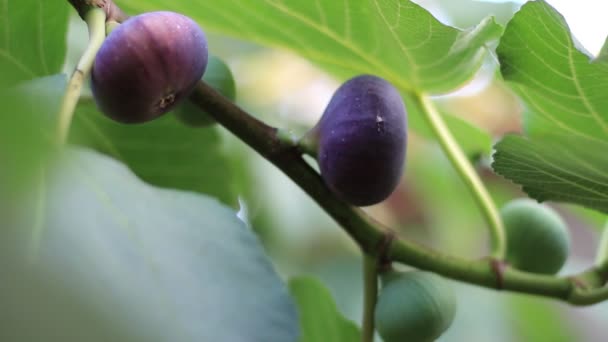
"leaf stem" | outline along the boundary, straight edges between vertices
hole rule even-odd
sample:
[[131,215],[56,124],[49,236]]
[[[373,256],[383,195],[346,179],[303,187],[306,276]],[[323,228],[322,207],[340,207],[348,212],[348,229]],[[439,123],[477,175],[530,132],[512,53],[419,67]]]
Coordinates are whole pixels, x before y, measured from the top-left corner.
[[604,265],[608,264],[608,230],[607,232],[608,226],[608,221],[604,227],[601,236],[600,241],[598,245],[596,257],[595,264],[598,267],[602,266],[607,267]]
[[608,221],[604,226],[599,243],[596,254],[595,267],[599,276],[598,278],[601,285],[605,285],[608,280]]
[[378,262],[375,257],[364,255],[363,258],[364,298],[362,328],[362,342],[373,342],[375,329],[374,324],[375,319],[374,315],[378,292]]
[[89,31],[89,43],[71,76],[66,89],[58,116],[58,123],[57,127],[56,138],[59,144],[64,144],[67,138],[74,111],[78,101],[84,81],[90,72],[94,63],[95,57],[105,38],[105,28],[106,14],[102,9],[96,8],[92,8],[84,15]]
[[506,239],[503,224],[498,210],[486,188],[466,156],[463,152],[451,133],[429,97],[423,94],[419,94],[416,98],[420,105],[427,121],[436,135],[441,146],[454,167],[472,193],[484,216],[490,228],[492,252],[491,256],[499,259],[503,259],[506,251]]

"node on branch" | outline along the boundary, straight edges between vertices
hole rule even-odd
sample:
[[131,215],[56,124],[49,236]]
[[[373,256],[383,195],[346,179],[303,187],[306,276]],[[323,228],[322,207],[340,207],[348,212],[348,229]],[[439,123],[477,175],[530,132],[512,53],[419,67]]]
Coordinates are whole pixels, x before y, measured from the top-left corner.
[[77,11],[81,18],[84,20],[86,13],[90,10],[94,8],[100,8],[104,10],[106,14],[106,21],[112,21],[121,22],[125,21],[129,17],[111,0],[68,0]]

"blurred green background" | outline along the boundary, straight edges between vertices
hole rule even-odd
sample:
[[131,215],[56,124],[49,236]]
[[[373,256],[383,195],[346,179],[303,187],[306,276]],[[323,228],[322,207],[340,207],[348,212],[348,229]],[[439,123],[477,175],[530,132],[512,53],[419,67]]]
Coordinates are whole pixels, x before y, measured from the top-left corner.
[[[283,279],[304,274],[316,275],[327,285],[344,315],[358,323],[361,317],[362,291],[360,257],[356,246],[329,217],[284,175],[221,127],[202,129],[212,137],[222,163],[227,163],[230,172],[223,187],[238,195],[238,203],[230,200],[231,196],[221,193],[212,193],[239,211],[239,217],[255,230]],[[401,235],[447,253],[472,258],[482,257],[488,250],[485,224],[473,200],[436,143],[412,132],[409,138],[407,169],[398,190],[384,203],[364,209],[373,217],[398,230]],[[271,125],[288,128],[298,136],[316,123],[339,81],[306,60],[290,52],[261,46],[207,30],[211,52],[228,63],[236,79],[238,104]],[[578,309],[555,301],[523,295],[497,292],[453,281],[457,294],[459,307],[454,324],[439,341],[606,341],[604,323],[608,318],[608,303]],[[471,83],[454,94],[438,99],[442,109],[492,133],[493,140],[508,132],[520,132],[522,111],[517,98],[495,77],[496,67],[489,56],[487,64]],[[23,170],[31,170],[44,144],[31,143],[39,130],[30,128],[38,124],[25,115],[16,120],[8,117],[12,112],[34,113],[41,109],[21,110],[19,97],[5,95],[7,99],[0,123],[0,141],[6,146],[19,146],[21,160],[13,163],[22,167],[8,175],[1,174],[9,185],[24,179],[27,185],[33,182]],[[591,264],[605,216],[580,207],[552,204],[569,223],[573,240],[572,254],[562,274],[577,272]],[[501,23],[505,24],[521,4],[511,2],[482,2],[467,0],[417,1],[443,22],[461,28],[473,26],[487,15],[495,15]],[[517,187],[493,173],[489,167],[490,156],[484,155],[475,159],[475,165],[499,205],[514,197],[525,196]],[[71,9],[66,62],[63,68],[69,74],[87,40],[86,27]],[[596,29],[591,37],[577,37],[591,45],[606,33]],[[574,34],[591,34],[580,27],[572,26]],[[564,12],[567,20],[576,20],[576,13]],[[582,4],[579,11],[595,12]],[[599,46],[586,46],[591,52],[597,52]],[[7,221],[13,209],[8,209],[4,217]],[[0,149],[7,156],[11,152]],[[8,202],[3,209],[11,208]]]

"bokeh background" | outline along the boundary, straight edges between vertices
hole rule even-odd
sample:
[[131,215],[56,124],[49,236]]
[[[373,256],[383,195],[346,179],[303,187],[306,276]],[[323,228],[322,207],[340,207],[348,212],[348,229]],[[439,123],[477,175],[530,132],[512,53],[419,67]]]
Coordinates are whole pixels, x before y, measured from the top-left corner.
[[[343,231],[310,199],[285,176],[222,128],[217,127],[225,157],[230,160],[240,198],[238,205],[239,217],[255,230],[282,277],[306,274],[318,276],[331,291],[339,308],[347,318],[359,322],[362,308],[361,262],[357,248]],[[398,230],[401,235],[447,253],[472,258],[482,257],[488,250],[485,224],[472,198],[435,141],[411,133],[409,139],[407,169],[399,187],[390,198],[381,204],[364,209],[376,219]],[[237,103],[271,125],[286,128],[298,136],[315,124],[339,82],[304,59],[287,51],[271,49],[208,31],[212,52],[227,62],[236,77]],[[452,281],[457,293],[459,307],[455,322],[440,341],[535,341],[606,341],[605,324],[608,320],[608,303],[578,309],[556,301],[518,294],[502,293]],[[520,132],[523,108],[516,97],[495,77],[496,65],[490,56],[475,80],[455,93],[437,100],[442,109],[490,131],[495,139],[508,132]],[[592,263],[599,236],[606,219],[605,215],[575,206],[551,203],[569,224],[573,241],[571,257],[561,273],[566,274],[580,271]],[[597,54],[608,33],[604,2],[596,0],[547,0],[564,15],[574,35],[589,52]],[[473,26],[488,15],[495,15],[504,25],[523,2],[452,0],[416,0],[443,22],[461,28]],[[482,156],[476,159],[476,167],[499,205],[513,198],[525,196],[517,187],[493,173],[490,168],[491,156]],[[68,56],[64,69],[69,73],[86,43],[86,29],[77,15],[72,16],[69,33]]]

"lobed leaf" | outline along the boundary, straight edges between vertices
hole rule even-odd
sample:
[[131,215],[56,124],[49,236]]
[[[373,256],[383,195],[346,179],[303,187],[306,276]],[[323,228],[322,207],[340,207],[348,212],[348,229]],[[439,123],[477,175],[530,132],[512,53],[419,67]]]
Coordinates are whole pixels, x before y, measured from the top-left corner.
[[517,183],[523,185],[523,190],[534,198],[540,201],[552,200],[576,203],[608,213],[608,172],[608,157],[605,152],[608,145],[599,145],[593,141],[563,136],[540,139],[528,139],[520,136],[510,135],[503,138],[496,146],[493,166],[497,173],[503,175]]
[[[475,27],[464,31],[442,24],[427,11],[411,1],[397,0],[354,0],[322,1],[298,0],[280,1],[276,0],[224,1],[221,6],[209,1],[131,0],[121,0],[120,4],[134,13],[155,10],[170,10],[186,13],[202,24],[205,29],[252,41],[269,46],[288,49],[308,59],[341,79],[346,79],[359,74],[374,74],[389,81],[404,93],[411,92],[446,93],[454,90],[472,79],[486,57],[485,44],[499,37],[503,28],[492,19],[488,18]],[[428,133],[427,123],[420,118],[412,118],[410,127],[419,132]],[[461,135],[478,134],[479,128],[466,124],[453,128],[462,131]],[[473,154],[487,150],[489,146],[479,145]]]
[[[162,8],[190,14],[210,29],[267,45],[288,48],[344,77],[362,73],[373,73],[388,80],[403,90],[414,90],[435,93],[444,93],[459,87],[474,75],[483,61],[486,51],[482,44],[498,37],[503,29],[491,19],[485,20],[478,26],[465,32],[441,23],[422,7],[411,1],[385,0],[319,1],[298,0],[284,1],[277,0],[224,1],[221,6],[208,1],[180,2],[164,0],[133,1],[125,0],[119,2],[134,10],[142,11],[154,8]],[[458,48],[452,49],[455,44]]]
[[525,129],[530,139],[507,137],[505,142],[497,145],[494,168],[497,172],[521,185],[530,196],[540,201],[553,200],[577,203],[608,212],[605,200],[608,195],[607,179],[601,173],[608,168],[608,160],[605,152],[608,145],[608,99],[605,95],[608,90],[608,65],[601,58],[594,61],[585,53],[579,50],[563,17],[543,0],[526,3],[509,23],[497,49],[503,76],[521,97],[527,106]]

